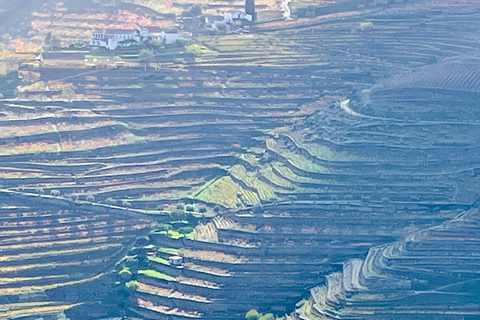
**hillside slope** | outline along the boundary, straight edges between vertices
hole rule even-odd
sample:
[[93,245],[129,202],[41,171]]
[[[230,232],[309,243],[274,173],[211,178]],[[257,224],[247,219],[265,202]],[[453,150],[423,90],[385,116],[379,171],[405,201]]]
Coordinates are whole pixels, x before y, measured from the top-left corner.
[[[376,262],[376,252],[392,250],[408,236],[444,224],[447,234],[453,219],[478,201],[479,133],[477,52],[480,45],[478,4],[474,1],[455,2],[449,6],[435,1],[414,1],[289,21],[252,26],[249,33],[201,36],[194,47],[176,47],[160,52],[150,66],[92,69],[67,67],[54,61],[40,70],[27,67],[20,69],[24,82],[18,99],[0,100],[0,175],[4,257],[0,264],[5,276],[0,295],[5,305],[5,317],[51,316],[63,309],[73,319],[128,315],[152,319],[241,319],[250,308],[279,315],[291,312],[312,286],[326,284],[312,294],[313,298],[294,314],[298,317],[360,318],[363,311],[375,314],[377,305],[384,305],[384,315],[393,317],[390,296],[367,281],[361,285],[366,294],[350,301],[345,297],[349,288],[339,288],[348,269],[375,262],[379,267],[371,270],[372,277],[381,278],[384,259]],[[400,295],[410,296],[407,278],[393,272],[384,282]],[[433,273],[443,287],[460,282],[455,276]],[[166,231],[193,222],[199,222],[193,232]],[[428,306],[421,305],[408,317],[421,319]],[[413,272],[422,261],[404,258],[403,253],[398,256],[399,264],[411,260]],[[436,256],[428,262],[433,271],[440,269],[441,260]],[[465,310],[472,313],[477,301],[465,300]],[[434,295],[440,305],[443,297],[458,304],[452,295]],[[444,256],[455,249],[438,244]],[[318,300],[317,294],[334,290],[334,294]],[[427,290],[439,290],[435,286],[421,280]],[[472,293],[466,284],[458,293]],[[348,301],[347,312],[337,300]],[[474,271],[463,274],[476,280]]]

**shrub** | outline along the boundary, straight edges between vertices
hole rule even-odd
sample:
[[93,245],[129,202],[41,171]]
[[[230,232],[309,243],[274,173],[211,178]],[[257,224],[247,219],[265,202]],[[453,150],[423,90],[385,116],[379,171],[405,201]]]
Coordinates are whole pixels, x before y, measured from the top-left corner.
[[228,31],[228,28],[227,24],[223,23],[219,23],[217,24],[216,25],[216,26],[219,31],[226,32]]
[[116,200],[111,197],[107,197],[109,198],[105,199],[105,202],[111,204],[117,203],[116,202]]
[[158,224],[157,226],[157,230],[160,231],[167,231],[172,229],[172,225],[168,224]]
[[202,213],[206,213],[207,212],[207,208],[204,206],[200,206],[199,208],[199,212]]
[[185,210],[188,212],[193,212],[194,210],[194,206],[192,205],[187,205]]
[[131,293],[135,291],[138,287],[137,283],[135,282],[137,281],[129,281],[125,283],[125,291],[129,293]]
[[260,204],[255,204],[252,209],[252,212],[255,214],[260,214],[264,212],[263,206]]
[[122,279],[126,280],[130,280],[132,276],[132,273],[128,267],[125,267],[119,271],[119,275],[120,275]]
[[187,219],[187,215],[183,210],[177,209],[175,210],[174,210],[169,214],[172,221],[180,221],[185,220]]
[[122,200],[122,206],[127,206],[131,207],[132,206],[131,202],[130,202],[127,200]]
[[364,22],[360,23],[360,30],[362,31],[371,30],[375,27],[374,26],[373,22]]
[[185,207],[184,204],[180,203],[176,205],[176,209],[180,210],[184,210]]
[[194,229],[191,227],[182,227],[178,229],[178,233],[179,232],[183,234],[188,234],[192,232],[193,232]]
[[138,246],[140,247],[148,245],[150,241],[150,237],[146,236],[141,236],[143,237],[138,237],[136,240],[136,246]]
[[129,256],[128,258],[127,256],[123,262],[124,266],[131,270],[137,270],[139,265],[139,260],[134,256]]
[[245,318],[248,320],[258,320],[261,316],[261,314],[255,309],[250,309],[246,314]]

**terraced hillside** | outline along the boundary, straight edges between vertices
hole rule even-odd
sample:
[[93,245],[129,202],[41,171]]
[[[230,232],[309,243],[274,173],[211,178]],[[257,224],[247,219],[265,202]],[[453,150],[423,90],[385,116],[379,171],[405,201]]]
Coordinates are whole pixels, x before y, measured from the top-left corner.
[[353,259],[343,263],[343,271],[333,273],[327,276],[325,285],[313,288],[310,296],[295,313],[297,319],[471,319],[477,319],[480,314],[480,298],[478,294],[478,230],[479,209],[472,209],[445,223],[413,234],[400,241],[388,245],[372,248],[365,259]]
[[[411,230],[416,230],[411,224],[414,220],[417,227],[443,222],[462,209],[435,211],[426,206],[386,212],[380,205],[363,205],[360,213],[357,205],[322,204],[308,201],[292,204],[286,203],[264,208],[263,212],[239,211],[224,217],[215,217],[212,222],[203,223],[196,227],[194,232],[183,238],[174,239],[163,231],[150,234],[150,242],[138,250],[143,251],[147,258],[133,278],[136,288],[131,297],[130,310],[149,319],[156,319],[171,311],[179,318],[193,316],[206,319],[242,319],[247,310],[253,307],[279,314],[292,311],[293,301],[301,299],[309,287],[324,281],[324,275],[330,270],[336,270],[343,261],[364,255],[371,246],[392,242]],[[175,259],[181,260],[182,264],[177,264]],[[117,271],[121,272],[121,265]]]
[[[304,109],[302,102],[314,101],[315,97],[300,98],[307,89],[299,88],[297,97],[286,97],[281,93],[265,98],[260,97],[262,87],[249,89],[241,99],[232,93],[233,89],[223,88],[229,71],[224,71],[222,77],[215,76],[216,71],[192,66],[188,70],[175,72],[170,69],[145,74],[143,70],[100,70],[102,77],[83,71],[72,79],[77,94],[98,98],[90,102],[28,102],[16,101],[3,104],[2,171],[2,184],[8,188],[20,187],[31,192],[62,195],[91,201],[115,203],[142,209],[155,209],[162,202],[189,198],[194,199],[215,180],[225,174],[244,152],[254,146],[267,135],[274,135],[276,128],[288,126],[312,113],[315,109]],[[44,77],[54,80],[72,73],[68,69],[47,69]],[[245,75],[254,81],[263,81],[267,76],[260,69],[256,75]],[[213,203],[217,202],[201,194],[198,199]],[[242,191],[242,186],[230,181],[231,187]],[[49,96],[58,97],[62,93],[49,91]],[[35,94],[31,92],[24,92],[24,96]],[[21,125],[21,132],[15,129]],[[245,200],[245,205],[253,204]]]
[[[450,67],[448,58],[473,55],[478,50],[480,37],[476,34],[480,12],[473,1],[446,9],[432,1],[421,1],[373,11],[353,11],[278,24],[264,24],[249,28],[251,33],[199,37],[194,56],[187,51],[166,57],[159,54],[150,67],[94,70],[53,67],[21,70],[29,84],[22,89],[21,99],[1,101],[0,183],[6,192],[53,201],[66,201],[96,208],[122,210],[123,220],[129,211],[160,222],[178,202],[209,206],[205,213],[194,212],[198,217],[221,213],[211,221],[205,219],[191,232],[177,232],[164,225],[157,226],[116,264],[103,264],[116,278],[118,296],[128,293],[127,303],[116,309],[149,319],[177,318],[240,319],[251,308],[280,315],[294,310],[295,303],[308,293],[307,289],[325,282],[325,275],[342,271],[344,261],[365,256],[371,248],[400,240],[417,231],[439,225],[471,207],[478,197],[478,154],[475,67]],[[80,315],[79,308],[69,309],[68,315]],[[374,23],[372,28],[361,28],[366,21]]]
[[1,191],[0,245],[1,257],[0,276],[1,280],[0,291],[0,318],[7,319],[49,317],[55,317],[59,312],[86,304],[90,310],[87,314],[107,315],[108,311],[117,308],[114,300],[98,309],[99,300],[106,300],[113,286],[108,284],[107,277],[111,269],[131,248],[137,237],[147,233],[152,226],[152,222],[135,214],[123,215],[117,212],[78,205],[73,206],[67,202],[58,201],[54,203],[48,199],[39,199],[33,196],[27,197],[13,193]]
[[[173,241],[164,235],[153,237],[149,253],[165,263],[156,264],[154,258],[144,266],[162,273],[163,280],[152,280],[141,275],[136,279],[138,286],[132,297],[133,312],[154,319],[170,311],[179,317],[201,317],[206,319],[241,318],[248,309],[257,308],[265,312],[280,313],[293,307],[290,297],[300,297],[313,282],[322,280],[326,270],[343,270],[342,261],[367,254],[368,248],[402,238],[416,230],[439,224],[454,217],[478,199],[477,161],[478,157],[477,108],[474,84],[457,82],[470,79],[476,82],[474,62],[455,59],[456,63],[471,63],[471,67],[447,66],[450,62],[434,63],[440,54],[475,52],[478,42],[467,40],[468,45],[459,45],[468,26],[458,26],[461,10],[446,17],[431,17],[427,24],[421,12],[407,18],[399,11],[395,20],[379,14],[369,17],[378,26],[372,34],[351,31],[358,22],[323,22],[299,31],[278,31],[285,41],[265,41],[265,37],[243,36],[265,47],[276,46],[277,56],[265,55],[261,62],[263,69],[281,65],[296,70],[290,62],[300,56],[289,56],[291,48],[287,39],[294,37],[297,43],[306,43],[302,58],[310,64],[308,75],[317,82],[322,74],[331,81],[322,86],[354,91],[352,98],[322,109],[291,130],[265,139],[264,150],[253,149],[241,156],[241,161],[230,168],[227,180],[237,181],[257,194],[259,200],[266,199],[271,186],[276,197],[274,206],[254,206],[251,211],[239,211],[223,215],[230,220],[215,219],[213,223],[198,226],[186,239]],[[204,43],[222,53],[217,57],[232,63],[239,63],[242,45],[237,38],[234,46],[227,46],[228,37]],[[184,287],[175,283],[184,276],[214,283],[210,289]],[[176,294],[197,294],[208,302],[202,304],[167,300],[168,292]],[[452,41],[441,40],[450,32],[447,25],[454,20],[460,34]],[[402,74],[386,82],[380,79],[393,65]],[[417,27],[430,36],[430,41],[416,36],[420,30],[406,27],[419,18]],[[320,63],[317,58],[328,49],[338,54],[324,59],[329,63]],[[421,79],[436,79],[435,91],[421,84]],[[170,256],[184,258],[182,267],[166,261]],[[144,284],[168,290],[161,294],[145,289]],[[264,270],[282,270],[273,279]],[[212,194],[224,186],[220,186],[211,185]],[[345,57],[355,57],[350,67]],[[237,199],[244,199],[247,195],[237,193]],[[334,38],[343,31],[346,38]],[[314,32],[322,27],[321,37]],[[423,317],[420,306],[416,315]],[[369,88],[369,81],[379,83]],[[323,44],[314,47],[315,39]],[[204,270],[195,273],[200,264]],[[442,80],[448,69],[448,79]],[[285,204],[278,199],[290,199]],[[327,37],[332,27],[332,38]],[[404,37],[413,39],[408,44]]]

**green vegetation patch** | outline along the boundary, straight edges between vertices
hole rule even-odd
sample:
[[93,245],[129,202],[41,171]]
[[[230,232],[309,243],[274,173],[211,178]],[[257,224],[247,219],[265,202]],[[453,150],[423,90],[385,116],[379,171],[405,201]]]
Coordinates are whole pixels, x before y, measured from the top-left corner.
[[211,54],[216,52],[210,49],[205,46],[200,45],[195,43],[192,44],[187,46],[186,49],[188,51],[193,53],[197,55],[204,54]]
[[175,278],[161,272],[155,271],[157,270],[145,269],[141,269],[143,270],[138,270],[138,274],[153,278],[158,279],[169,281],[176,281],[176,279]]
[[170,230],[166,231],[157,231],[153,233],[157,234],[161,234],[166,235],[171,238],[177,240],[175,239],[179,239],[185,236],[185,235],[177,231],[173,230]]
[[169,261],[160,257],[150,257],[146,258],[150,261],[151,261],[162,264],[167,265],[169,265]]
[[180,250],[179,249],[171,248],[159,248],[158,251],[164,253],[166,253],[172,255],[178,255]]

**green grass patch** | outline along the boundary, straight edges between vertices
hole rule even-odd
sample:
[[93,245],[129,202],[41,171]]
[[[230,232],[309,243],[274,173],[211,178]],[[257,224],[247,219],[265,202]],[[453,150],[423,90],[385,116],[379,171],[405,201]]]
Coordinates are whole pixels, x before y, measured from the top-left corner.
[[216,52],[204,46],[195,43],[186,47],[186,50],[193,53],[198,55],[201,54],[211,54]]
[[152,233],[156,234],[160,234],[165,235],[173,239],[179,239],[185,236],[181,233],[177,231],[173,230],[169,230],[167,231],[155,231]]
[[[275,188],[259,179],[258,178],[255,172],[246,171],[248,170],[243,166],[238,164],[233,166],[230,170],[231,174],[236,178],[242,180],[245,184],[254,189],[257,190],[258,194],[262,200],[269,200],[275,198]],[[256,199],[252,199],[252,201],[256,201]]]
[[151,261],[162,264],[167,265],[169,265],[169,261],[160,257],[150,257],[146,258],[150,261]]
[[171,248],[159,248],[158,251],[161,252],[166,253],[172,255],[178,255],[180,250],[179,249]]
[[141,269],[143,270],[138,270],[138,274],[157,279],[169,281],[173,281],[177,280],[175,278],[161,272],[155,271],[157,270],[145,269]]

